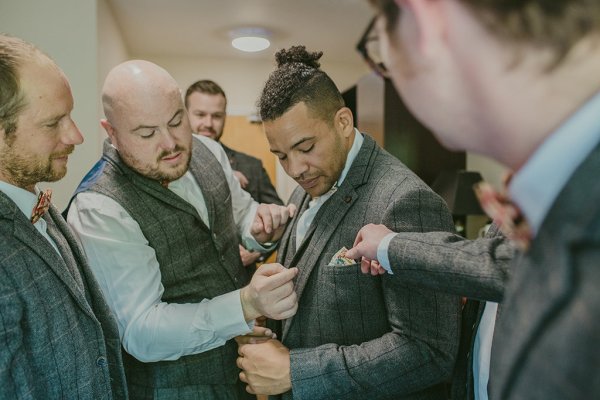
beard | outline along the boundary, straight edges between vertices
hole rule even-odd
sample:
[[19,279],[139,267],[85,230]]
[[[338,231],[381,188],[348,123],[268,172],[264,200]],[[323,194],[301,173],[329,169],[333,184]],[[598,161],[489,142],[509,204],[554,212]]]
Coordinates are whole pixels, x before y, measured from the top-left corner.
[[[188,171],[191,160],[191,152],[190,148],[177,145],[176,146],[173,151],[162,151],[154,163],[146,163],[138,159],[130,153],[121,149],[119,151],[122,160],[132,169],[141,175],[160,182],[171,182],[180,178]],[[179,165],[173,167],[161,165],[161,160],[167,156],[181,151],[182,161]]]
[[36,155],[22,155],[9,144],[7,153],[0,154],[0,168],[4,176],[8,177],[13,185],[23,188],[30,188],[41,182],[54,182],[60,180],[66,175],[67,169],[66,163],[59,165],[53,165],[53,160],[67,156],[72,153],[74,149],[73,145],[69,146],[66,150],[50,154],[49,158],[42,158]]

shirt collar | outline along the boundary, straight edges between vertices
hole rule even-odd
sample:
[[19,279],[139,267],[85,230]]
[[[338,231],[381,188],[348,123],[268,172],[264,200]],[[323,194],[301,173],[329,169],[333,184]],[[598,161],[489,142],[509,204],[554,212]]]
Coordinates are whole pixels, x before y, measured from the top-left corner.
[[353,144],[347,156],[346,162],[339,179],[338,180],[336,185],[333,185],[339,187],[343,182],[348,172],[360,150],[364,142],[364,138],[358,129],[354,128],[355,135]]
[[37,197],[39,190],[36,185],[35,190],[35,194],[30,192],[26,190],[3,181],[0,181],[0,190],[8,196],[12,200],[28,219],[30,218],[34,207],[37,202]]
[[600,141],[600,91],[589,100],[568,119],[540,145],[526,163],[513,177],[509,185],[510,196],[521,209],[532,229],[535,235],[538,231],[552,205],[576,169],[581,164]]

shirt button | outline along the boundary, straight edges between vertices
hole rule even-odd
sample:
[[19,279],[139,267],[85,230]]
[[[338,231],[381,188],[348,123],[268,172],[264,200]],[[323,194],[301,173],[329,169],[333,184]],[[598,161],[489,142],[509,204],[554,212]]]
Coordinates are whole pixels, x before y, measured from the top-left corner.
[[107,361],[106,357],[102,356],[99,356],[96,361],[97,366],[100,367],[105,367],[107,365]]

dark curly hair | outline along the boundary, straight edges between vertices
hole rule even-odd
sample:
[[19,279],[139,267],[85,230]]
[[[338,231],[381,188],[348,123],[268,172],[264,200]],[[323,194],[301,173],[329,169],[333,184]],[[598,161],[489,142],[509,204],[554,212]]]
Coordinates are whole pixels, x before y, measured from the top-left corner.
[[323,52],[308,52],[304,46],[293,46],[287,50],[283,49],[276,53],[277,69],[271,73],[263,89],[257,105],[262,121],[271,121],[280,117],[291,108],[300,102],[304,102],[308,109],[316,116],[330,122],[337,111],[345,105],[344,101],[337,87],[330,77],[320,69],[320,64],[318,60],[322,57]]

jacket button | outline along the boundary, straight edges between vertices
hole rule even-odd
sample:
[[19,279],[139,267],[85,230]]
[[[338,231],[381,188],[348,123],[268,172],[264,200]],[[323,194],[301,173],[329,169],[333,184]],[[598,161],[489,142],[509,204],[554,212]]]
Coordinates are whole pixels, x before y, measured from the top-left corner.
[[352,197],[350,196],[345,196],[343,200],[345,201],[343,202],[350,203],[352,199]]
[[99,356],[96,361],[97,366],[100,367],[105,367],[107,365],[107,361],[106,357],[102,356]]
[[225,262],[225,256],[223,255],[222,254],[220,258],[221,262]]
[[215,241],[217,240],[217,234],[215,233],[213,233],[212,236]]

